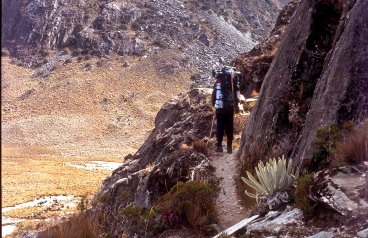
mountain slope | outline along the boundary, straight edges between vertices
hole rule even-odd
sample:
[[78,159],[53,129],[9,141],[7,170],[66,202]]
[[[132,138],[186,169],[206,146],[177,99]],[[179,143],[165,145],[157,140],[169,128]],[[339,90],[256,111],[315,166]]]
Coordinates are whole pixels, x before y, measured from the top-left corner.
[[185,54],[196,70],[203,74],[201,83],[208,83],[209,72],[214,64],[229,63],[236,55],[252,48],[257,41],[267,36],[274,24],[277,15],[280,10],[280,4],[277,0],[259,1],[250,1],[230,0],[225,2],[221,1],[181,1],[177,0],[123,1],[99,1],[95,0],[83,1],[58,0],[48,1],[41,0],[28,2],[7,0],[2,3],[2,47],[10,52],[11,56],[21,60],[26,67],[39,67],[45,64],[45,60],[52,54],[52,50],[62,51],[66,47],[70,50],[100,57],[104,55],[144,55],[159,51],[165,48],[176,49],[178,54]]
[[[120,57],[105,59],[103,65],[98,68],[98,59],[92,59],[86,62],[73,62],[53,71],[46,80],[30,76],[31,71],[10,63],[10,59],[2,57],[2,146],[44,146],[57,151],[57,156],[91,156],[95,157],[104,156],[123,157],[129,153],[134,153],[152,128],[155,115],[159,109],[168,99],[182,91],[186,91],[189,87],[189,76],[180,65],[180,59],[170,58],[173,53],[169,51],[161,54],[167,56],[165,61],[156,55],[144,59],[130,58],[130,67],[124,67]],[[86,70],[85,64],[91,64],[91,69]]]

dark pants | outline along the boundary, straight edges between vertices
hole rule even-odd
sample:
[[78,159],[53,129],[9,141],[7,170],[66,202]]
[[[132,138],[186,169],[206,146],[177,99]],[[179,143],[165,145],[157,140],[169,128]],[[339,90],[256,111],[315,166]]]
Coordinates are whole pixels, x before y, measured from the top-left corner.
[[233,128],[234,114],[234,110],[230,110],[224,111],[218,110],[216,111],[217,125],[217,129],[216,133],[217,141],[217,146],[221,146],[222,145],[223,137],[226,130],[227,142],[227,146],[230,147],[232,146],[233,136]]

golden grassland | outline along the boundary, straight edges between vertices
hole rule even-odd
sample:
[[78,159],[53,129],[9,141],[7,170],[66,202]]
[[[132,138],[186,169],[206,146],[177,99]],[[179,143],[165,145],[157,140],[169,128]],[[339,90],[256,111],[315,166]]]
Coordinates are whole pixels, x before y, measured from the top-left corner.
[[[43,196],[62,195],[73,195],[79,197],[89,195],[93,195],[100,187],[103,180],[111,171],[99,170],[90,171],[79,169],[65,165],[66,162],[84,164],[88,162],[91,158],[78,158],[78,160],[70,158],[33,157],[18,157],[16,152],[11,153],[18,150],[14,148],[2,148],[1,168],[2,178],[2,207],[7,207],[34,200]],[[6,213],[11,217],[26,218],[32,214],[39,213],[39,208],[33,207],[25,208],[12,210]],[[115,162],[123,162],[116,159],[107,159],[104,161]],[[47,214],[51,215],[54,213],[50,212]]]

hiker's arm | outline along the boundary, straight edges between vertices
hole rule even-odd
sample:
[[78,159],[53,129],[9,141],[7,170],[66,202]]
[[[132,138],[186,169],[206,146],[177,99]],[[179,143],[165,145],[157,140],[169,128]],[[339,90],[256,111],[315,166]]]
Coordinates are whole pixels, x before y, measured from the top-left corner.
[[212,106],[215,106],[216,98],[216,83],[213,88],[211,99]]
[[239,112],[239,104],[240,92],[240,88],[238,76],[235,81],[235,113],[238,114]]

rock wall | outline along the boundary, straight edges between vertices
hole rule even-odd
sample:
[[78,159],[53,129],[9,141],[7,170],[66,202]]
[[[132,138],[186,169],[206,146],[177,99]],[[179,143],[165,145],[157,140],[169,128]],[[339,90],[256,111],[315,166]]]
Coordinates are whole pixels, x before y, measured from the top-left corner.
[[257,102],[252,112],[242,135],[240,152],[243,159],[255,148],[261,148],[263,155],[269,157],[277,156],[284,154],[291,158],[299,165],[312,159],[315,149],[313,143],[317,129],[327,127],[336,121],[340,125],[349,120],[359,123],[366,121],[368,116],[368,70],[365,66],[368,62],[368,54],[367,50],[368,40],[368,16],[364,12],[368,5],[368,1],[360,0],[353,1],[331,0],[304,0],[299,5],[287,29],[263,82]]

